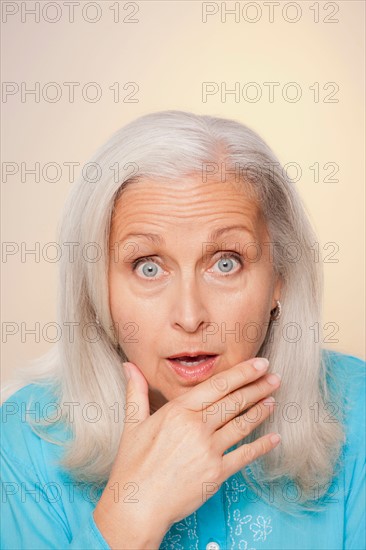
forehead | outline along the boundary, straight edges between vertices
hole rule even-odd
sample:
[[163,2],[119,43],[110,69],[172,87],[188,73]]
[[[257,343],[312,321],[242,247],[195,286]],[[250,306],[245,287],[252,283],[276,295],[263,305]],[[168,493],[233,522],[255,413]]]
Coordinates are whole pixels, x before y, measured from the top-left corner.
[[121,235],[128,231],[145,228],[167,230],[173,226],[176,232],[179,227],[183,230],[191,228],[192,224],[196,227],[209,228],[214,224],[219,226],[234,223],[245,223],[255,235],[263,230],[264,222],[259,205],[250,187],[234,180],[223,181],[213,178],[203,181],[201,175],[197,174],[177,180],[142,178],[135,182],[131,182],[121,192],[115,206],[112,221],[112,231]]

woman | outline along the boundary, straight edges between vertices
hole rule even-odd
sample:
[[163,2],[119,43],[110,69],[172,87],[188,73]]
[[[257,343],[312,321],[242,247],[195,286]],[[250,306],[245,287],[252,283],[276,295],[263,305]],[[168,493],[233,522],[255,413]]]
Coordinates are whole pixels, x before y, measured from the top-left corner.
[[323,349],[321,328],[322,294],[321,265],[313,261],[312,246],[316,239],[299,197],[271,150],[254,131],[235,121],[168,110],[143,116],[116,132],[96,154],[72,190],[65,206],[58,240],[65,246],[60,266],[58,322],[63,329],[60,342],[31,368],[19,373],[20,383],[7,388],[3,410],[3,548],[241,549],[364,548],[364,362],[356,357]]

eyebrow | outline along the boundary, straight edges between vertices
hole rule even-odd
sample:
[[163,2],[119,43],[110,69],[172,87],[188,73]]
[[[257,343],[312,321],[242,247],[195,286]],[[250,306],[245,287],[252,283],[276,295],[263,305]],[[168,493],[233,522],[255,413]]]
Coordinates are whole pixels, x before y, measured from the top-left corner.
[[[244,231],[248,233],[254,237],[254,232],[246,226],[241,224],[230,226],[226,226],[214,230],[208,235],[207,240],[209,242],[214,241],[225,233],[236,230]],[[128,233],[124,238],[124,239],[119,241],[120,243],[125,241],[129,237],[138,237],[145,238],[151,241],[155,244],[160,245],[165,244],[165,239],[161,235],[154,233],[149,232],[147,233]]]

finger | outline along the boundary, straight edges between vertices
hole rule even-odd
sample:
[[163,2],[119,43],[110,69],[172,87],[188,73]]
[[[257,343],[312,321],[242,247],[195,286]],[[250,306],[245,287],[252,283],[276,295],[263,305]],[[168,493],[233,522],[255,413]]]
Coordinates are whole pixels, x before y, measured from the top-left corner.
[[259,457],[269,452],[279,444],[280,439],[274,442],[271,441],[271,437],[281,436],[273,432],[264,436],[263,436],[251,443],[242,445],[236,449],[228,453],[223,456],[223,475],[225,480],[236,473],[244,467],[255,460]]
[[229,448],[247,436],[267,418],[274,409],[275,405],[275,400],[272,396],[263,399],[244,414],[237,416],[232,420],[226,424],[213,435],[214,439],[215,449],[222,454]]
[[202,410],[202,419],[211,430],[214,429],[216,430],[223,426],[243,412],[253,406],[280,386],[280,379],[277,374],[268,374],[247,385],[238,389],[227,395],[222,399],[214,403],[208,404],[206,408]]
[[[150,412],[148,392],[148,384],[144,376],[138,367],[134,364],[130,362],[126,362],[122,364],[128,366],[128,372],[124,366],[127,380],[126,397],[126,404],[125,425],[124,429],[132,428],[150,416]],[[129,372],[130,375],[128,379],[128,373]]]
[[[176,398],[180,402],[192,410],[199,411],[221,399],[226,395],[256,379],[263,375],[268,366],[268,360],[265,360],[263,365],[262,358],[254,358],[240,363],[226,370],[221,372],[202,382],[196,386],[190,389],[190,391]],[[264,370],[257,370],[254,365],[263,366]]]

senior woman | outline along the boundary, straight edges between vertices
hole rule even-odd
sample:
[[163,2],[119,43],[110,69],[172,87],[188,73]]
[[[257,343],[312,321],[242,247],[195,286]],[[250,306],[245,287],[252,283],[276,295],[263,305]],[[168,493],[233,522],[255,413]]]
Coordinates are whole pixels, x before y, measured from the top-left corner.
[[95,155],[68,196],[58,238],[73,253],[61,255],[58,321],[63,330],[60,341],[30,368],[19,370],[17,384],[5,388],[2,410],[3,496],[2,548],[162,549],[167,550],[204,549],[356,549],[365,548],[364,423],[365,417],[364,362],[359,358],[322,348],[322,265],[314,261],[312,251],[316,238],[297,193],[271,150],[255,132],[237,121],[178,111],[164,111],[143,116],[117,131]]

